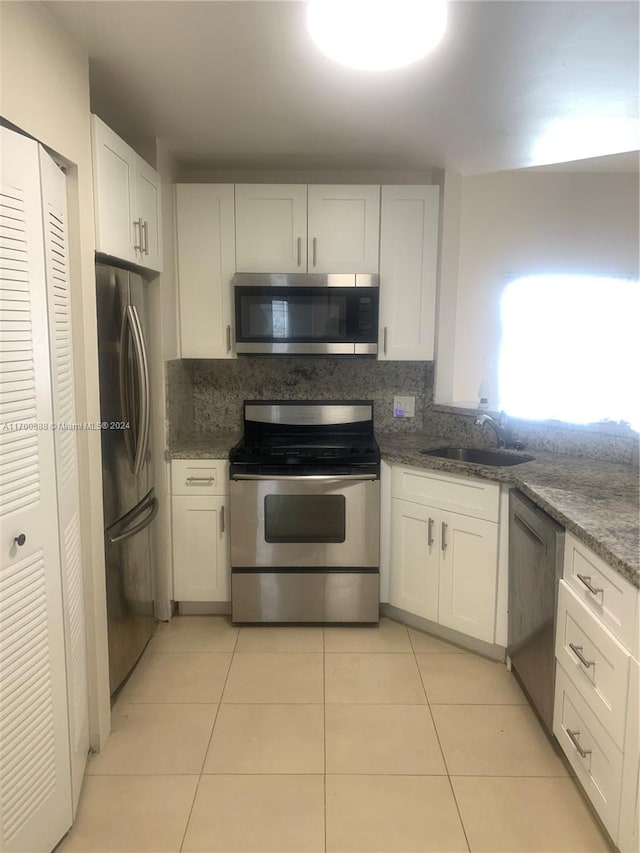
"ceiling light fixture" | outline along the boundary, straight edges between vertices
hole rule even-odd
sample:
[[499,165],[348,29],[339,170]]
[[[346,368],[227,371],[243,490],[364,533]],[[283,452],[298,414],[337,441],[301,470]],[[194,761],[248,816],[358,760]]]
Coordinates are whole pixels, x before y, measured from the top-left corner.
[[342,65],[361,70],[386,70],[405,66],[421,59],[437,45],[445,32],[447,21],[446,0],[311,0],[308,5],[307,24],[312,40],[325,55]]

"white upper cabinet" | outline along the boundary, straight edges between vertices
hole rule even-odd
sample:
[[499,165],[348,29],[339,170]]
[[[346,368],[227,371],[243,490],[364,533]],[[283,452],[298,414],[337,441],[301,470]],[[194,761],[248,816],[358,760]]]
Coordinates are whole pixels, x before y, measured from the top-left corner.
[[373,185],[352,186],[342,185],[309,185],[308,190],[308,271],[320,273],[378,273],[380,214],[380,187]]
[[307,271],[307,186],[299,184],[281,185],[258,184],[237,184],[236,189],[236,271],[241,272],[273,272],[287,273]]
[[177,271],[179,305],[181,354],[183,358],[233,358],[232,278],[235,268],[234,215],[234,186],[230,184],[178,184],[176,188]]
[[139,250],[142,256],[138,263],[142,266],[157,271],[162,271],[161,199],[160,175],[141,158],[136,156],[135,178],[136,182],[135,187],[136,213],[140,221],[136,229],[141,229],[142,244]]
[[102,121],[95,115],[91,117],[96,237],[96,251],[140,266],[155,271],[162,271],[160,176]]
[[236,188],[236,271],[241,272],[291,273],[298,272],[339,273],[378,273],[380,187],[375,185],[355,186],[342,185],[328,186],[238,184]]
[[382,360],[434,360],[435,315],[439,214],[439,186],[382,186],[380,242],[380,312],[379,316],[380,342],[378,358]]

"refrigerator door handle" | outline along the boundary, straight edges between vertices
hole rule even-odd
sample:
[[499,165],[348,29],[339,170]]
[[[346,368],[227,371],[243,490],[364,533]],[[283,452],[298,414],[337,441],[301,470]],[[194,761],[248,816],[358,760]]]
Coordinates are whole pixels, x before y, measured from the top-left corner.
[[139,439],[136,456],[134,473],[138,474],[143,467],[149,443],[151,410],[150,405],[150,380],[148,360],[142,328],[136,306],[129,306],[132,318],[133,339],[136,354],[138,373],[140,380],[140,415],[138,435]]
[[135,468],[138,440],[137,424],[134,419],[135,412],[131,408],[132,383],[133,384],[130,368],[129,350],[132,333],[129,306],[123,312],[121,325],[120,342],[119,379],[122,420],[128,425],[124,431],[124,439],[131,472],[136,473]]
[[[105,536],[106,542],[110,545],[116,544],[134,536],[150,525],[157,515],[159,508],[159,504],[155,494],[154,489],[151,489],[145,497],[138,504],[110,526],[105,532]],[[145,511],[149,511],[144,519],[131,527],[126,526],[136,519]],[[127,529],[122,530],[123,527]]]

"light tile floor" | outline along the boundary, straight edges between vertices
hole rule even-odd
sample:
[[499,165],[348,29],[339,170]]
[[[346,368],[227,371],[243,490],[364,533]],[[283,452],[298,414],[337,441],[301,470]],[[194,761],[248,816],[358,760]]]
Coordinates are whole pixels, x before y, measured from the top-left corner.
[[233,627],[224,617],[179,617],[160,627],[113,709],[112,733],[102,753],[89,761],[75,826],[58,849],[64,853],[205,853],[316,853],[411,853],[455,851],[494,853],[586,853],[611,850],[507,668],[387,619],[377,628]]

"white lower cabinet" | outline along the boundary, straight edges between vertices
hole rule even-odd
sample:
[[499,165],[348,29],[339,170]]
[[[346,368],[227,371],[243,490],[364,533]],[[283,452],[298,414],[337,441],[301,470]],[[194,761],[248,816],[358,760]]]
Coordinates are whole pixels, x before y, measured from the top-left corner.
[[438,620],[440,624],[489,643],[494,642],[497,573],[498,523],[445,512],[440,516],[440,575]]
[[627,726],[623,764],[619,829],[617,843],[621,853],[637,853],[640,848],[640,663],[633,658],[630,663],[629,684],[629,700],[627,714]]
[[229,563],[227,462],[200,460],[175,460],[172,464],[172,511],[174,600],[181,602],[228,602],[230,597]]
[[612,838],[616,839],[619,811],[623,756],[598,719],[562,667],[558,665],[556,671],[554,714],[554,733],[567,757],[577,777]]
[[638,795],[640,784],[640,770],[638,693],[640,689],[638,661],[633,656],[637,651],[638,590],[568,532],[565,539],[564,579],[560,582],[556,636],[556,677],[553,730],[578,779],[614,842],[623,853],[638,852]]
[[[496,484],[453,477],[426,471],[393,467],[392,478],[390,603],[396,607],[489,643],[494,643],[495,629],[498,544],[498,502],[499,488]],[[474,508],[481,517],[450,511],[451,505]],[[469,491],[474,492],[474,502],[469,501]]]
[[390,603],[403,610],[433,621],[438,621],[438,597],[440,566],[440,558],[439,551],[434,539],[432,540],[434,524],[433,512],[431,508],[400,499],[392,499],[391,522],[391,558]]

